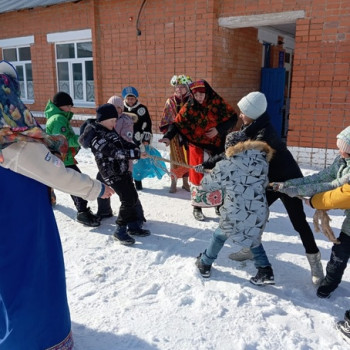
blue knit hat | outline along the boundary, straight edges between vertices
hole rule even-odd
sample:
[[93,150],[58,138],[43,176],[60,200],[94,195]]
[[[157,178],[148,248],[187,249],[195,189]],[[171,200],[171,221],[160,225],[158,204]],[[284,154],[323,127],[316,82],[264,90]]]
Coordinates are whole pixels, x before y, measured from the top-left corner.
[[135,96],[133,97],[138,98],[139,95],[137,90],[136,88],[132,86],[127,86],[129,87],[125,87],[122,91],[122,96],[124,100],[127,96]]

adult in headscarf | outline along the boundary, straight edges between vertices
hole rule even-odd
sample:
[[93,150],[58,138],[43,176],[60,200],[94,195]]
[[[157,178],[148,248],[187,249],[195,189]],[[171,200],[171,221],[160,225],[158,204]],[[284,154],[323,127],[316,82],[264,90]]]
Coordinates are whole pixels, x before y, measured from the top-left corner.
[[[189,88],[189,84],[192,83],[192,79],[188,76],[182,75],[174,75],[169,84],[174,87],[174,94],[166,100],[162,118],[159,127],[160,131],[164,134],[168,131],[169,127],[174,121],[176,116],[185,103],[187,102],[192,95]],[[189,172],[189,168],[177,164],[175,163],[183,164],[187,164],[188,160],[186,145],[184,145],[184,141],[180,134],[177,134],[170,142],[170,157],[171,165],[170,169],[171,173],[171,184],[169,192],[174,193],[178,190],[176,189],[177,183],[177,179],[182,178],[183,183],[182,188],[190,192],[190,186],[188,182]]]
[[[211,87],[205,80],[200,80],[190,84],[189,86],[194,98],[189,100],[181,109],[177,115],[174,122],[161,140],[159,141],[169,145],[171,139],[179,132],[189,142],[189,165],[194,166],[200,164],[210,156],[222,153],[224,150],[225,139],[227,134],[237,123],[237,115],[232,107],[221,98]],[[189,177],[191,184],[191,197],[193,208],[193,214],[196,220],[204,220],[204,216],[202,212],[202,207],[219,207],[222,203],[222,194],[219,190],[214,192],[208,193],[201,188],[200,183],[204,174],[198,173],[193,169],[189,170]]]
[[0,150],[2,151],[0,159],[0,180],[2,184],[0,200],[0,316],[0,349],[5,350],[33,350],[44,349],[67,350],[73,349],[70,314],[67,301],[65,279],[65,270],[61,242],[50,200],[49,186],[94,201],[98,196],[109,197],[113,190],[88,176],[66,168],[61,160],[52,153],[61,154],[67,152],[67,144],[63,135],[51,136],[46,134],[37,123],[20,98],[20,89],[15,68],[8,62],[0,61]]

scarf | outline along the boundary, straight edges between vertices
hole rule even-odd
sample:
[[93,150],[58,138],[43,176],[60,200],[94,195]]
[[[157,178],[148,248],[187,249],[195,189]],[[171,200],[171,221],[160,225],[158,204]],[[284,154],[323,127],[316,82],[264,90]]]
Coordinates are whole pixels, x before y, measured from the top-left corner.
[[199,146],[213,146],[219,148],[222,144],[225,135],[221,135],[219,134],[212,138],[207,137],[205,134],[210,129],[217,126],[235,116],[235,110],[228,104],[211,88],[209,84],[205,81],[205,92],[206,96],[204,101],[201,105],[193,98],[188,101],[180,110],[175,119],[175,124],[182,134],[192,143]]
[[4,159],[1,151],[12,143],[21,141],[32,142],[40,142],[46,145],[51,152],[64,156],[68,149],[68,145],[64,136],[60,135],[55,135],[53,136],[47,135],[36,121],[27,107],[23,103],[20,98],[20,89],[19,82],[14,78],[5,74],[0,74],[0,158],[0,163],[2,163]]

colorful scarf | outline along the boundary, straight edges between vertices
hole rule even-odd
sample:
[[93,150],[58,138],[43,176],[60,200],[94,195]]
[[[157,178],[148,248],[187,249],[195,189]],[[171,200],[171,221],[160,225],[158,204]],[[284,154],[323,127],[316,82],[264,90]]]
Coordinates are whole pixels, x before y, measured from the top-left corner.
[[177,114],[189,99],[191,95],[189,91],[184,95],[183,94],[182,98],[178,98],[175,94],[173,96],[169,97],[165,104],[162,119],[161,119],[159,128],[162,133],[166,132],[168,127],[173,123],[175,118]]
[[36,121],[27,107],[23,103],[20,98],[20,87],[18,81],[14,78],[6,74],[0,74],[0,164],[4,161],[3,156],[1,151],[9,145],[15,142],[25,141],[30,142],[40,142],[46,145],[52,153],[57,153],[64,157],[68,149],[68,145],[64,136],[60,135],[48,136]]
[[210,138],[205,135],[211,128],[216,127],[220,124],[234,117],[235,113],[234,109],[221,98],[210,86],[206,81],[204,81],[206,97],[203,104],[199,104],[194,98],[189,100],[180,110],[175,119],[175,124],[180,131],[188,140],[190,142],[200,147],[210,146],[219,147],[221,146],[225,135],[217,135],[213,138]]

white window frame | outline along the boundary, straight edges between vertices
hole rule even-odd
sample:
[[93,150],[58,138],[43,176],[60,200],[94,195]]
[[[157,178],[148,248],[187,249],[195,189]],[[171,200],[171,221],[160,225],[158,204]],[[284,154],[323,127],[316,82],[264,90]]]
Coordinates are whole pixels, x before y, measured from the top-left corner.
[[[22,101],[26,104],[33,104],[35,97],[34,90],[33,93],[33,98],[29,99],[28,96],[28,91],[27,87],[28,83],[26,73],[25,65],[29,63],[32,65],[32,60],[19,61],[19,49],[21,48],[30,47],[34,42],[34,36],[28,36],[24,37],[19,37],[4,39],[0,40],[0,47],[2,50],[7,49],[14,49],[16,50],[18,61],[9,61],[16,69],[21,66],[23,70],[24,83],[21,87],[21,97]],[[33,79],[33,91],[34,89],[34,77]]]
[[[83,88],[83,92],[84,100],[78,100],[74,98],[73,68],[73,64],[77,63],[82,64],[83,68],[84,68],[86,62],[93,62],[93,56],[89,57],[79,58],[77,57],[73,58],[69,58],[57,59],[57,45],[68,44],[74,44],[75,52],[76,54],[77,50],[77,44],[85,42],[92,42],[91,29],[74,31],[67,32],[53,33],[47,34],[47,41],[55,44],[55,52],[56,68],[56,72],[58,72],[58,68],[57,64],[60,62],[68,62],[69,88],[69,94],[73,97],[74,106],[81,107],[95,107],[95,95],[94,97],[94,101],[87,101],[86,80],[85,69],[82,70]],[[57,87],[59,91],[59,85],[58,74],[56,74],[57,82]]]

